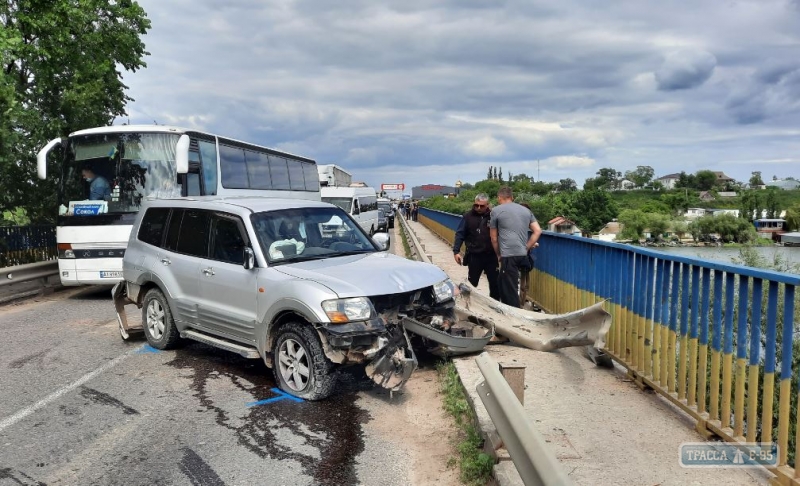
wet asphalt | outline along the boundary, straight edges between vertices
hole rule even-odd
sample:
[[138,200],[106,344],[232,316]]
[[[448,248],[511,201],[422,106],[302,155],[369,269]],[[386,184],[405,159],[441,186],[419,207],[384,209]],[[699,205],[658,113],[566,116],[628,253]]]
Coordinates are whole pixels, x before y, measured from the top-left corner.
[[[59,292],[48,297],[0,307],[0,485],[291,485],[408,484],[407,471],[402,465],[404,453],[384,437],[371,438],[362,433],[364,423],[375,419],[364,408],[364,400],[390,400],[388,393],[374,386],[357,367],[343,373],[337,395],[322,402],[302,402],[279,393],[270,370],[259,360],[251,360],[192,341],[173,351],[156,351],[143,340],[128,342],[120,340],[108,288],[95,287]],[[140,319],[138,311],[129,306],[129,319]]]

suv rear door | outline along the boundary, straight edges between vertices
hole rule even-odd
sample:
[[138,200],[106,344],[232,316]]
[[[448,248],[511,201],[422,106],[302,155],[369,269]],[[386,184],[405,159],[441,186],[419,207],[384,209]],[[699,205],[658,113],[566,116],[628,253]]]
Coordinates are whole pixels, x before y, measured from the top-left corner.
[[197,307],[200,301],[201,258],[207,258],[211,216],[207,211],[176,208],[172,212],[165,242],[165,249],[160,251],[153,265],[153,272],[163,281],[173,300],[174,305],[175,319],[194,325],[203,323]]

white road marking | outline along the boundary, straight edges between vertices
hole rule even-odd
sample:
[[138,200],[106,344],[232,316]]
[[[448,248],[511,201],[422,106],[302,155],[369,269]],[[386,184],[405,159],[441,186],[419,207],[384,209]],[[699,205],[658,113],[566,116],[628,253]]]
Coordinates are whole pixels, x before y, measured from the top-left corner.
[[62,396],[96,377],[106,371],[114,367],[145,346],[142,345],[124,354],[117,357],[83,376],[75,381],[61,388],[34,404],[24,408],[0,422],[0,432],[13,425],[54,401]]

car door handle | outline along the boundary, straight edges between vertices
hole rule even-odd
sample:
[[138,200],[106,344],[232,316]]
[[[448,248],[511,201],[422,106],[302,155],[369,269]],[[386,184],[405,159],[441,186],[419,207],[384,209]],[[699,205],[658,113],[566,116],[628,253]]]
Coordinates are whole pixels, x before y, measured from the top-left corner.
[[215,274],[213,270],[214,269],[210,267],[202,270],[203,273],[207,276],[214,276]]
[[160,260],[163,265],[169,265],[171,264],[171,260],[170,259],[165,257]]

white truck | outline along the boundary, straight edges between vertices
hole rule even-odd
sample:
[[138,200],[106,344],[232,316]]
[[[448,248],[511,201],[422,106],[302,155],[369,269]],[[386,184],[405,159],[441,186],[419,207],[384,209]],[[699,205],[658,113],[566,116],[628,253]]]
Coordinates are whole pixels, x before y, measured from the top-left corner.
[[327,164],[325,165],[317,165],[317,168],[319,176],[319,182],[321,187],[348,187],[352,182],[352,174],[336,164]]

